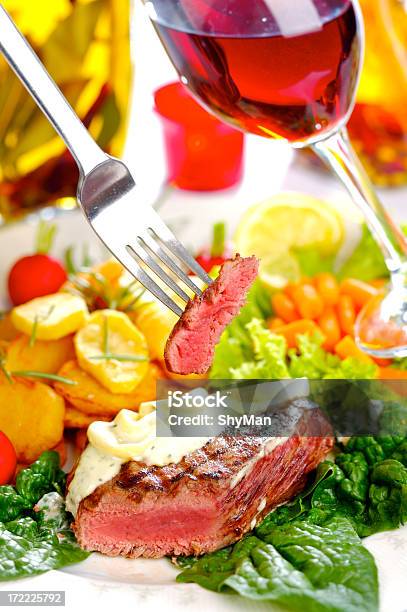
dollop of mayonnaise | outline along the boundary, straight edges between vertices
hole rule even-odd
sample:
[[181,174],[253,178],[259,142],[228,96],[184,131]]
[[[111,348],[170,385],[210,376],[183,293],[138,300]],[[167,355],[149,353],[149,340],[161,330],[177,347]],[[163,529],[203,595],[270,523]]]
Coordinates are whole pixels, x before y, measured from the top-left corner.
[[207,437],[156,437],[156,413],[154,401],[140,405],[140,411],[121,410],[112,422],[103,422],[95,421],[88,427],[88,435],[89,445],[82,454],[69,488],[66,500],[66,507],[75,516],[81,500],[91,494],[97,487],[106,482],[118,474],[122,465],[131,460],[151,465],[163,466],[178,462],[186,455],[204,446],[211,439]]

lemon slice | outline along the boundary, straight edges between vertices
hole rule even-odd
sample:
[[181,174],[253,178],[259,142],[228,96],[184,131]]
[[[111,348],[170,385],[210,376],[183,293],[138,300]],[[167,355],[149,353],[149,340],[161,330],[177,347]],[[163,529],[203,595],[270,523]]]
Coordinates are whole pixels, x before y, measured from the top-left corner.
[[35,338],[39,340],[58,340],[77,331],[87,321],[88,311],[85,301],[79,296],[72,295],[68,293],[57,293],[55,294],[34,299],[13,309],[11,316],[12,323],[16,329],[30,336],[35,334]]
[[262,281],[271,289],[281,289],[285,287],[288,282],[296,282],[300,280],[301,276],[301,271],[300,266],[296,258],[288,253],[283,254],[273,255],[261,259],[259,274]]
[[112,310],[102,310],[94,313],[89,317],[89,321],[75,336],[75,346],[77,358],[81,368],[96,379],[106,388],[113,393],[132,393],[147,373],[148,365],[148,350],[145,337],[134,325],[126,314]]
[[[235,238],[236,250],[243,256],[255,255],[264,261],[260,263],[260,276],[270,280],[277,276],[277,285],[287,274],[287,279],[294,280],[299,271],[294,262],[293,249],[302,249],[315,248],[323,255],[331,255],[337,251],[344,237],[344,231],[343,220],[337,211],[327,203],[306,194],[291,192],[283,192],[274,196],[269,199],[250,208],[243,216],[236,231]],[[279,274],[278,265],[282,266]]]

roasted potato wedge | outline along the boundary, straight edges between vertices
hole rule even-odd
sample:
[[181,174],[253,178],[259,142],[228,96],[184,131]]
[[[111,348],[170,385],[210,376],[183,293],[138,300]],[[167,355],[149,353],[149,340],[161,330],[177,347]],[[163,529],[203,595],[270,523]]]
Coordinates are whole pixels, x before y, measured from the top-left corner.
[[87,323],[75,336],[74,342],[78,362],[82,369],[99,381],[106,389],[113,393],[132,393],[147,373],[149,356],[145,337],[136,327],[125,313],[109,309],[94,312]]
[[11,319],[11,313],[0,316],[0,341],[11,341],[15,339],[20,333],[14,326]]
[[146,339],[151,359],[164,361],[164,351],[167,340],[178,319],[177,315],[171,312],[167,307],[156,301],[141,304],[135,311],[127,313],[138,329],[142,332]]
[[122,409],[137,410],[140,403],[147,401],[154,400],[156,396],[156,383],[158,378],[165,378],[162,370],[155,364],[151,363],[143,379],[131,394],[113,394],[102,386],[98,381],[81,369],[76,361],[70,361],[64,365],[60,371],[59,375],[74,381],[77,385],[69,385],[59,382],[54,383],[55,390],[66,399],[68,403],[82,413],[96,415],[114,416]]
[[9,341],[1,340],[0,338],[0,356],[2,360],[5,359],[10,343]]
[[31,346],[29,337],[25,335],[21,335],[10,344],[7,350],[6,367],[9,371],[26,370],[34,370],[40,372],[49,373],[53,374],[57,373],[64,364],[75,357],[75,353],[73,341],[73,336],[69,336],[53,341],[44,341],[38,340]]
[[65,406],[64,400],[50,387],[40,382],[25,379],[15,378],[12,384],[8,381],[4,375],[0,373],[0,428],[10,439],[15,447],[19,463],[31,463],[44,451],[55,447],[63,437],[63,430]]
[[64,423],[66,428],[79,429],[85,429],[94,421],[100,420],[105,421],[110,421],[112,417],[103,415],[87,414],[78,410],[75,407],[67,405],[65,413],[65,418]]
[[68,293],[58,293],[37,298],[14,308],[11,314],[13,325],[24,334],[31,336],[34,329],[37,340],[57,340],[66,336],[74,333],[84,325],[88,316],[88,311],[85,301],[79,296],[72,295]]

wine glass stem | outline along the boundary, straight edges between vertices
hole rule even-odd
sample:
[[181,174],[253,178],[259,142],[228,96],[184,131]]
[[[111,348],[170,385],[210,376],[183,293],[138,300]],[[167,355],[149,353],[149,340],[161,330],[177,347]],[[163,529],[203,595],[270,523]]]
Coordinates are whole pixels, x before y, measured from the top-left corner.
[[332,136],[311,146],[316,154],[336,173],[363,214],[367,224],[382,251],[387,267],[391,273],[401,272],[407,260],[407,243],[402,233],[392,220],[379,199],[369,178],[351,145],[346,129],[344,128]]

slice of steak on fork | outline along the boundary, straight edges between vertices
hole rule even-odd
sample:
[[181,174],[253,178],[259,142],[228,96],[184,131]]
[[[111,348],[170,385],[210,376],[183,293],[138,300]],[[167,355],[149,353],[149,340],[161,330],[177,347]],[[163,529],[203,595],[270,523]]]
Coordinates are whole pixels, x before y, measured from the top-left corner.
[[237,254],[234,259],[226,261],[221,268],[218,276],[214,281],[203,293],[202,297],[196,297],[188,303],[183,314],[175,326],[167,342],[165,353],[165,360],[167,368],[172,372],[180,374],[189,374],[193,373],[202,374],[208,371],[213,361],[215,347],[224,329],[239,312],[246,300],[247,294],[258,273],[258,260],[254,257],[241,257]]

